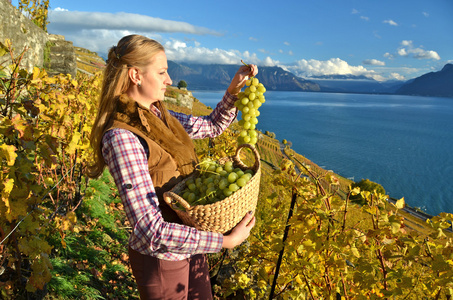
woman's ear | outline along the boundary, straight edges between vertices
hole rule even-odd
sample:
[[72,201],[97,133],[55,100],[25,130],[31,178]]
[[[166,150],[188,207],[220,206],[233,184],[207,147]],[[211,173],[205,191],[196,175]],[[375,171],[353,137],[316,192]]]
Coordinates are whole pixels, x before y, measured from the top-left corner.
[[141,82],[141,77],[139,71],[139,70],[140,69],[132,67],[134,68],[129,68],[128,73],[128,75],[132,83],[136,84],[140,82]]

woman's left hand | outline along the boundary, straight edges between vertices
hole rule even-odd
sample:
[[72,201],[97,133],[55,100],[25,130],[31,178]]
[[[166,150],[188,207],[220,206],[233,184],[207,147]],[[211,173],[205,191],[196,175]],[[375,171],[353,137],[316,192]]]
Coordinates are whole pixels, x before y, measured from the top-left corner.
[[246,80],[253,76],[254,76],[258,73],[258,69],[256,65],[250,64],[246,66],[245,65],[240,67],[233,78],[228,88],[228,92],[232,95],[236,95],[241,91],[242,87],[244,87]]

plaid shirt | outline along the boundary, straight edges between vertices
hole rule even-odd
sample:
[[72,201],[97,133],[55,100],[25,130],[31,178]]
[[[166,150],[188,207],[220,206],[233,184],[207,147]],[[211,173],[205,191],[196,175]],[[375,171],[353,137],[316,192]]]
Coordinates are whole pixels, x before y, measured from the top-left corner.
[[[154,187],[148,169],[148,151],[147,146],[142,144],[136,135],[125,129],[113,129],[104,134],[102,142],[102,151],[104,159],[115,182],[124,206],[127,217],[133,229],[128,244],[135,250],[144,254],[167,260],[182,260],[195,254],[204,253],[214,253],[221,251],[223,240],[223,234],[201,231],[194,228],[174,223],[165,222],[162,217]],[[197,117],[171,111],[169,112],[179,120],[191,138],[198,139],[209,137],[214,137],[220,134],[233,122],[237,115],[237,110],[233,105],[237,98],[226,92],[222,99],[210,115]],[[159,116],[159,111],[151,110]]]

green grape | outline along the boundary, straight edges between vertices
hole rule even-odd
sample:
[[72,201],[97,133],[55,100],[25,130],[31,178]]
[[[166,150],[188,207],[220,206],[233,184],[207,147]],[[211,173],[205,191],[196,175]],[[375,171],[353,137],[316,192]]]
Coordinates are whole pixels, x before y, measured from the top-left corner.
[[247,131],[246,130],[242,130],[240,133],[241,138],[242,137],[246,137],[245,136],[249,135]]
[[256,137],[257,135],[257,134],[256,130],[248,130],[247,134],[251,137]]
[[229,161],[225,162],[224,166],[223,166],[225,170],[228,170],[226,171],[231,172],[232,169],[233,171],[234,166],[233,168],[233,163],[232,161]]
[[253,80],[247,79],[245,84],[247,85],[245,86],[250,86],[252,82],[252,81]]
[[235,172],[238,176],[239,179],[241,177],[245,174],[243,170],[240,170]]
[[229,184],[229,183],[228,179],[225,178],[220,181],[218,186],[220,190],[222,190],[226,188]]
[[218,166],[215,171],[217,173],[221,173],[219,172],[223,171],[223,167],[222,166]]
[[237,191],[239,188],[239,186],[235,183],[233,183],[229,185],[228,189],[233,192]]
[[252,80],[252,85],[256,86],[259,85],[259,80],[255,77],[253,77]]
[[250,140],[250,144],[255,145],[257,142],[257,137],[251,137]]
[[188,187],[190,191],[195,191],[197,188],[196,184],[192,183],[188,185]]
[[196,198],[196,197],[195,193],[190,193],[187,200],[190,202],[194,202]]
[[254,101],[253,99],[253,103],[255,108],[259,108],[262,104],[260,100],[259,99],[255,99]]
[[251,100],[255,100],[256,98],[256,94],[253,92],[251,92],[248,97],[250,101]]
[[223,194],[228,197],[232,195],[233,191],[231,190],[227,187],[228,188],[223,189]]
[[249,171],[254,172],[249,169],[245,171],[244,175],[243,175],[240,177],[244,179],[248,182],[252,177],[253,176],[252,173],[246,171]]
[[251,125],[252,124],[256,124],[255,125],[258,123],[258,119],[256,117],[252,117],[250,120]]
[[247,106],[246,106],[242,108],[241,111],[243,114],[247,114],[249,112],[250,108]]
[[238,177],[236,173],[235,172],[231,172],[228,176],[228,180],[230,183],[234,183]]
[[255,85],[252,85],[248,88],[250,88],[250,93],[252,93],[256,92],[257,89]]
[[241,99],[241,103],[244,105],[247,105],[249,102],[249,98],[245,97]]
[[215,180],[213,178],[209,177],[208,177],[204,179],[203,182],[205,185],[209,185],[208,184],[213,182]]
[[244,124],[243,128],[246,129],[250,129],[252,124],[250,122],[246,121]]
[[242,177],[238,179],[236,183],[239,187],[242,187],[246,185],[247,181],[245,178]]
[[[244,124],[245,126],[245,123],[249,121],[251,117],[249,113],[242,116],[242,117],[245,122]],[[244,125],[243,127],[245,127]]]
[[244,136],[246,137],[243,137],[243,139],[245,143],[249,143],[251,139],[252,138],[248,136]]

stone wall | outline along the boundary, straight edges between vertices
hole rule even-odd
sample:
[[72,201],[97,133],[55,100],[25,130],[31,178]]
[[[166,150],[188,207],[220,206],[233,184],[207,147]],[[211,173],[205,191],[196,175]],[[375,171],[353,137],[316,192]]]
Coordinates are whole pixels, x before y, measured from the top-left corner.
[[[48,38],[47,33],[34,24],[31,20],[24,16],[7,0],[0,0],[0,43],[4,44],[5,39],[9,39],[12,43],[14,50],[14,54],[16,57],[21,54],[24,49],[27,49],[21,62],[21,67],[30,71],[35,66],[43,66],[44,60],[44,50]],[[4,65],[9,63],[4,61],[11,61],[8,55],[6,55],[0,58],[0,62]]]
[[[63,36],[49,34],[37,26],[29,19],[22,14],[16,7],[11,4],[9,0],[0,0],[0,42],[3,46],[6,38],[11,41],[14,51],[14,56],[17,57],[26,49],[20,67],[30,71],[36,66],[40,68],[45,67],[49,74],[53,75],[61,73],[66,74],[70,74],[74,77],[77,71],[76,58],[74,48],[72,42],[66,41]],[[0,64],[4,66],[10,64],[11,60],[9,54],[0,58]]]

